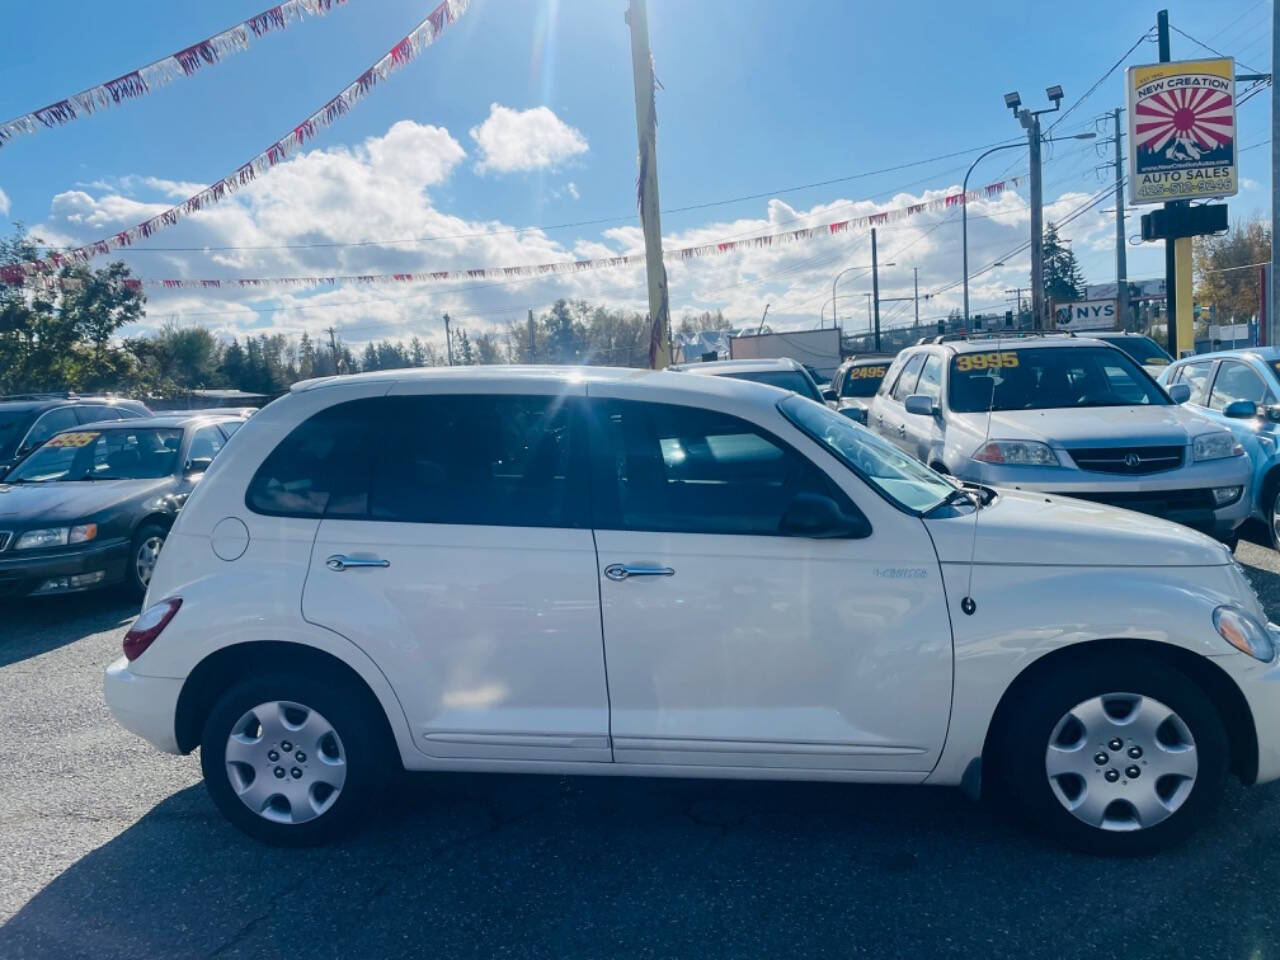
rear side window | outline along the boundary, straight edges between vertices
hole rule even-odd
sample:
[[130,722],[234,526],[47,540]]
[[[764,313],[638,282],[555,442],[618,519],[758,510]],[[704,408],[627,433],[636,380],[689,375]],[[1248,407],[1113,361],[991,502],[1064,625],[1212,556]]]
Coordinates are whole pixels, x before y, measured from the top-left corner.
[[1192,391],[1188,402],[1200,406],[1207,406],[1209,387],[1209,378],[1214,365],[1214,360],[1185,364],[1177,372],[1176,382],[1187,384]]
[[821,469],[784,443],[751,424],[727,414],[685,406],[614,400],[592,402],[598,440],[595,459],[597,522],[599,528],[710,534],[779,535],[782,518],[798,493],[811,493],[831,497],[847,510],[853,509],[847,498]]
[[577,399],[552,396],[482,395],[425,395],[385,398],[382,430],[374,452],[369,514],[372,520],[432,523],[541,527],[583,527],[589,523],[585,448],[581,441],[580,404]]
[[914,392],[918,377],[925,358],[925,354],[916,354],[907,361],[902,373],[893,389],[893,398],[898,401],[902,401]]
[[276,516],[313,517],[363,517],[367,515],[369,476],[369,434],[385,413],[383,398],[368,398],[335,405],[317,413],[295,428],[270,454],[253,477],[246,495],[246,506],[258,513]]
[[103,404],[77,406],[77,414],[81,424],[105,421],[110,421],[122,419],[117,408]]

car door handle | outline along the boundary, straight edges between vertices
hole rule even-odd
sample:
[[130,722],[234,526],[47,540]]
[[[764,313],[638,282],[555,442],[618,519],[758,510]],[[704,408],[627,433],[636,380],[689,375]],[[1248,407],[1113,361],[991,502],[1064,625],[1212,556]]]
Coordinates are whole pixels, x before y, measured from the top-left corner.
[[607,578],[616,582],[621,582],[631,577],[642,576],[674,576],[675,572],[673,568],[668,567],[645,565],[611,564],[604,569],[604,574]]
[[375,557],[351,557],[344,555],[336,554],[328,557],[325,561],[327,568],[338,573],[350,568],[386,568],[390,566],[390,561]]

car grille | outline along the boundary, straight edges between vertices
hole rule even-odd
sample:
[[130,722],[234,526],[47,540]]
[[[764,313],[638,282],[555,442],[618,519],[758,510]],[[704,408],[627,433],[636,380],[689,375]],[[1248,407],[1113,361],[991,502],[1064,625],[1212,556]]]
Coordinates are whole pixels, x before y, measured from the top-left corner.
[[1138,447],[1094,448],[1068,448],[1068,452],[1080,470],[1127,475],[1149,474],[1174,469],[1181,466],[1183,462],[1184,450],[1183,446],[1144,446]]
[[10,531],[0,531],[0,553],[7,549],[12,535]]
[[1141,492],[1074,492],[1063,495],[1168,518],[1172,515],[1206,513],[1211,517],[1214,507],[1211,489],[1200,488]]

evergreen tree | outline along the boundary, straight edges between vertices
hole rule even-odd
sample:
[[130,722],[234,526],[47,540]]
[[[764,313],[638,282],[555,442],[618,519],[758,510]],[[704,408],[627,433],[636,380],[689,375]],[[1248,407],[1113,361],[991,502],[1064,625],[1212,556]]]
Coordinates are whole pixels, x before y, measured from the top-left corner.
[[1074,253],[1066,243],[1062,241],[1054,224],[1049,222],[1044,233],[1043,248],[1045,295],[1047,299],[1058,303],[1078,300],[1083,297],[1085,282]]
[[465,329],[460,328],[454,336],[455,343],[454,348],[454,363],[460,365],[474,365],[476,361],[475,351]]

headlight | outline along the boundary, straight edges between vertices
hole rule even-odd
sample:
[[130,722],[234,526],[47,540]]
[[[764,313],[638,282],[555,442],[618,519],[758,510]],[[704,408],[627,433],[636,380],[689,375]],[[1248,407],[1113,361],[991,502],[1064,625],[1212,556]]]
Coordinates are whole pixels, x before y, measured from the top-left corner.
[[14,550],[46,548],[86,542],[95,538],[97,534],[97,524],[85,524],[70,527],[48,528],[28,531],[20,536],[14,546]]
[[1193,460],[1198,461],[1205,461],[1243,455],[1244,451],[1242,446],[1237,443],[1233,435],[1229,432],[1204,434],[1195,438],[1193,444]]
[[1275,648],[1270,635],[1265,627],[1249,614],[1240,608],[1231,606],[1220,606],[1213,611],[1214,626],[1220,636],[1237,649],[1263,662],[1270,662],[1275,657]]
[[1059,465],[1059,460],[1049,446],[1043,443],[1032,441],[1012,441],[1004,440],[988,442],[977,450],[971,459],[981,462],[1012,465],[1034,465],[1038,466]]

